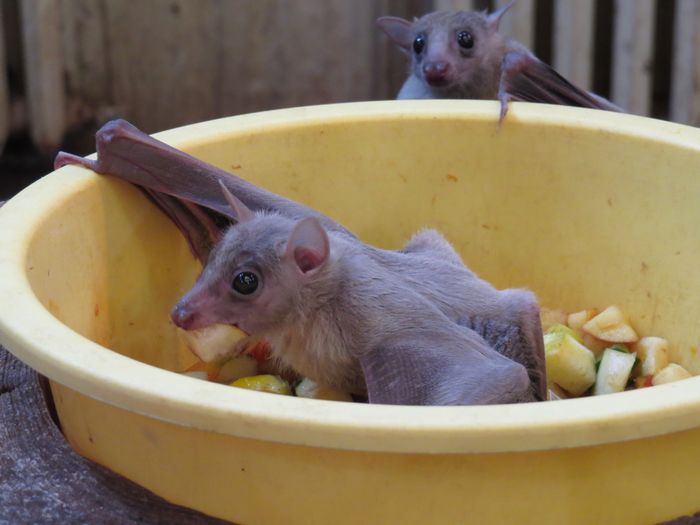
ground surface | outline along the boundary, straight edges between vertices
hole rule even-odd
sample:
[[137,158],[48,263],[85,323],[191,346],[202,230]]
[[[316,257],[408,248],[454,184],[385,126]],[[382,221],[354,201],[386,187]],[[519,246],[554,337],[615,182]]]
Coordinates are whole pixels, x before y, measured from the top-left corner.
[[225,525],[229,523],[169,503],[126,479],[78,455],[63,438],[51,410],[52,404],[45,381],[0,346],[0,525],[71,524],[129,524],[134,523],[180,525]]

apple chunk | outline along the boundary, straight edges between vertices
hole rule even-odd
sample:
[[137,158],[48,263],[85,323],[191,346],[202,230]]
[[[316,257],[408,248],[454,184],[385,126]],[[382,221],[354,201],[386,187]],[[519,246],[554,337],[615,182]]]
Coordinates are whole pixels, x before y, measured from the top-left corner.
[[610,306],[584,324],[583,331],[603,341],[614,343],[632,343],[638,341],[639,337],[635,331],[630,325],[626,317],[617,306]]
[[636,347],[638,356],[642,362],[642,367],[641,374],[644,376],[653,376],[669,364],[668,350],[669,345],[666,339],[659,337],[647,336],[639,340]]
[[195,330],[186,331],[178,328],[178,332],[183,339],[190,350],[201,360],[205,362],[217,361],[233,355],[239,342],[246,338],[248,334],[237,328],[229,325],[219,324]]
[[671,363],[654,375],[652,381],[653,385],[659,385],[673,382],[693,377],[683,366],[673,363]]

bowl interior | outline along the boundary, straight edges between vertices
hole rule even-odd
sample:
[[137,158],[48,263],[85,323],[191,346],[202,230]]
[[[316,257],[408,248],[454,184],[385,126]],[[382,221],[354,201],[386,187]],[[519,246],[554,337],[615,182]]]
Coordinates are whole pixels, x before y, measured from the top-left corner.
[[[444,233],[475,272],[499,287],[529,287],[537,293],[543,305],[570,310],[616,304],[629,313],[638,332],[668,337],[674,357],[696,374],[700,373],[700,358],[697,353],[700,282],[696,263],[700,258],[700,192],[698,132],[689,128],[625,115],[523,104],[515,104],[500,130],[495,124],[496,106],[490,103],[394,102],[289,110],[225,119],[165,132],[159,137],[190,153],[273,191],[312,206],[338,220],[365,241],[386,248],[399,248],[420,227],[435,227]],[[122,182],[69,166],[51,174],[2,211],[16,218],[21,205],[26,222],[21,257],[28,285],[45,309],[67,327],[101,346],[93,349],[97,354],[113,352],[172,372],[182,370],[195,360],[179,340],[168,316],[169,309],[194,281],[200,268],[177,230],[136,188]]]

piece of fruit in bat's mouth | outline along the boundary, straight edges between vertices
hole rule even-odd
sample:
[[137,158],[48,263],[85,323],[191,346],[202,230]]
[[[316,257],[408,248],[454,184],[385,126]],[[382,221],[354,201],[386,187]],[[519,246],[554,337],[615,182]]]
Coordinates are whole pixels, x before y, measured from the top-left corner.
[[202,361],[206,363],[221,360],[241,352],[241,347],[248,334],[242,330],[232,325],[222,324],[215,324],[210,326],[194,330],[188,330],[178,329],[178,332],[183,339],[188,348]]

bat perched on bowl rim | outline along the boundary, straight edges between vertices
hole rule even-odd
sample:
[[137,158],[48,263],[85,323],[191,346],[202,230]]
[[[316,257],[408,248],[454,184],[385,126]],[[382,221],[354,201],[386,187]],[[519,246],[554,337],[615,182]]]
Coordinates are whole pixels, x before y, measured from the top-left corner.
[[500,21],[514,4],[515,0],[491,14],[485,11],[440,11],[429,13],[411,22],[399,17],[385,16],[377,19],[377,24],[398,47],[411,58],[410,72],[397,97],[401,99],[426,99],[445,98],[499,100],[501,105],[500,122],[506,116],[509,100],[574,106],[621,112],[622,109],[604,98],[576,86],[534,55],[526,46],[502,34],[499,30]]

